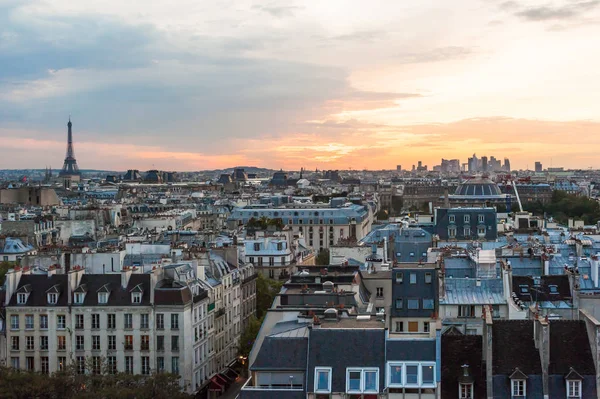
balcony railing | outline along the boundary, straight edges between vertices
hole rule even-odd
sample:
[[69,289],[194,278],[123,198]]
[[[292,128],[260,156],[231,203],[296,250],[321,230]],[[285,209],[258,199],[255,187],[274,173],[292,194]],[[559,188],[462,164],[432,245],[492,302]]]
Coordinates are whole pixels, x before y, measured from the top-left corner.
[[215,318],[221,317],[221,316],[225,315],[225,308],[220,308],[220,309],[216,311],[215,316]]
[[284,391],[303,391],[303,384],[278,385],[274,386],[270,385],[256,386],[252,385],[252,376],[246,382],[242,388],[242,390],[253,390]]

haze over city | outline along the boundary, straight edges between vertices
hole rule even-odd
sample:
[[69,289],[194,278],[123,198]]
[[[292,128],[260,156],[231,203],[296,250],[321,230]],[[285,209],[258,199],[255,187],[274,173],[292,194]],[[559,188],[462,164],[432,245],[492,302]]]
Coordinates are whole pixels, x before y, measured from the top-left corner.
[[198,170],[247,165],[275,168],[394,169],[398,163],[407,168],[419,161],[433,166],[443,157],[466,161],[473,153],[510,157],[513,168],[533,168],[533,159],[570,168],[600,167],[597,156],[600,143],[598,112],[600,85],[598,42],[600,35],[600,1],[513,2],[489,0],[397,2],[381,1],[266,2],[238,1],[210,2],[149,0],[143,5],[111,0],[66,1],[0,0],[0,106],[1,168],[60,167],[64,156],[67,117],[72,116],[76,152],[81,168]]

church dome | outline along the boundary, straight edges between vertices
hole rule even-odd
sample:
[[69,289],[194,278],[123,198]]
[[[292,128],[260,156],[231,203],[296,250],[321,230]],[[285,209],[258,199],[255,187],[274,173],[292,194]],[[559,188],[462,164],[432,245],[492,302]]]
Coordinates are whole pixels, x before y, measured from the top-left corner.
[[489,179],[485,178],[478,178],[469,180],[459,185],[454,195],[467,196],[475,196],[479,197],[494,196],[498,196],[502,195],[501,191],[497,185]]

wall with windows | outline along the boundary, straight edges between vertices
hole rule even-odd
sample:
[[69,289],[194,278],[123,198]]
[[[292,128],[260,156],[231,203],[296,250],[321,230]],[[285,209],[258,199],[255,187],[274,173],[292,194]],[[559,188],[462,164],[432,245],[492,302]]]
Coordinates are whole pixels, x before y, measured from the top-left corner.
[[394,268],[392,274],[392,304],[391,313],[392,317],[407,317],[420,318],[431,317],[433,313],[437,312],[438,298],[438,285],[437,270],[432,267],[424,267],[417,268]]
[[439,236],[440,240],[496,240],[498,235],[497,232],[497,217],[495,208],[436,208],[434,214],[435,227],[434,232]]

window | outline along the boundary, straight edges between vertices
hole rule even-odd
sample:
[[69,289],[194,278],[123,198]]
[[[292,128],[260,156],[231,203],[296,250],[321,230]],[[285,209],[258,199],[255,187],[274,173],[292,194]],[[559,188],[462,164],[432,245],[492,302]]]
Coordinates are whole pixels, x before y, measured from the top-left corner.
[[413,310],[418,310],[419,308],[419,299],[408,299],[408,309]]
[[108,293],[106,292],[100,292],[102,293],[98,293],[98,303],[101,304],[106,304],[108,301]]
[[492,305],[492,317],[495,318],[499,318],[500,316],[500,306],[498,305]]
[[78,356],[76,359],[76,365],[77,373],[80,374],[84,374],[85,372],[85,357],[83,356]]
[[57,336],[57,349],[60,350],[65,350],[66,348],[66,337],[64,336]]
[[457,231],[455,227],[452,227],[448,229],[448,236],[451,238],[455,238],[456,236],[456,231]]
[[40,320],[40,329],[48,329],[48,316],[46,315],[40,315],[39,322]]
[[449,223],[455,223],[455,215],[449,215]]
[[100,315],[98,314],[92,314],[92,329],[99,329],[100,327]]
[[172,373],[178,375],[179,373],[179,357],[172,357],[171,361],[172,361],[171,367],[172,371]]
[[396,283],[402,283],[403,281],[403,273],[401,272],[397,273],[396,274]]
[[160,313],[159,313],[157,314],[156,315],[156,328],[159,329],[164,329],[164,314]]
[[27,300],[27,296],[29,296],[25,293],[18,293],[17,296],[17,304],[25,304]]
[[26,350],[34,350],[35,348],[34,339],[35,338],[31,336],[27,336],[26,339]]
[[376,295],[378,298],[382,298],[383,296],[383,287],[377,287],[376,290]]
[[171,314],[171,329],[179,329],[179,319],[178,314]]
[[100,336],[96,335],[92,336],[92,350],[100,350],[101,346],[100,341]]
[[47,296],[47,300],[48,304],[55,304],[57,303],[58,295],[57,293],[48,293]]
[[115,356],[108,356],[107,359],[107,370],[109,374],[116,374],[117,372],[117,360]]
[[471,231],[470,227],[465,227],[463,233],[463,234],[465,237],[469,237],[471,235]]
[[484,227],[480,227],[477,229],[478,235],[479,236],[485,236],[486,233],[486,229]]
[[131,356],[125,356],[125,373],[132,374],[133,374],[133,357]]
[[149,336],[147,335],[142,335],[141,338],[141,350],[149,350],[149,341],[150,343]]
[[460,306],[459,307],[459,312],[458,317],[464,317],[466,318],[475,317],[475,306],[473,305],[462,305]]
[[512,396],[513,397],[524,397],[526,394],[526,381],[524,380],[512,380],[511,382],[512,390],[511,388]]
[[436,364],[435,362],[425,362],[417,363],[411,362],[407,363],[401,362],[389,362],[387,366],[388,368],[388,379],[387,384],[389,387],[396,388],[400,387],[433,388],[436,384],[435,372]]
[[428,321],[424,321],[423,324],[423,332],[428,333],[430,332],[430,323]]
[[358,368],[347,368],[347,378],[346,391],[349,393],[378,393],[379,389],[379,369],[375,368],[362,369]]
[[427,284],[431,284],[432,282],[432,273],[430,272],[426,272],[425,275],[425,283]]
[[417,274],[415,273],[410,273],[410,284],[416,284],[417,282]]
[[133,315],[131,314],[124,314],[124,328],[127,329],[132,329],[133,327]]
[[429,365],[421,365],[421,386],[435,386],[435,382],[434,378],[435,372],[435,366],[431,364],[427,364]]
[[100,374],[101,372],[101,363],[102,365],[101,358],[98,356],[93,356],[92,359],[92,373],[95,374]]
[[403,321],[396,321],[396,325],[395,323],[396,328],[396,332],[401,332],[405,329],[403,328],[404,324]]
[[315,367],[315,375],[314,382],[315,380],[315,385],[314,389],[315,393],[330,393],[331,389],[332,369],[329,367]]
[[124,346],[125,350],[133,350],[133,336],[131,335],[125,335],[125,341]]
[[108,345],[108,350],[116,350],[116,336],[114,335],[110,335],[109,334],[107,343]]
[[84,315],[80,314],[77,314],[76,317],[76,323],[75,328],[78,329],[84,329]]
[[77,335],[76,338],[76,349],[79,350],[84,350],[85,348],[85,340],[83,335]]
[[430,310],[434,309],[434,299],[431,299],[425,298],[421,301],[423,301],[423,309]]
[[19,328],[19,315],[11,315],[11,329],[14,330],[18,330]]
[[405,366],[406,372],[406,385],[409,386],[418,386],[418,369],[419,369],[418,365],[416,365],[410,364],[412,365],[407,365]]
[[396,299],[395,304],[395,308],[398,309],[402,309],[403,307],[403,299],[399,298],[400,299]]
[[156,337],[157,339],[156,344],[158,352],[159,351],[163,351],[164,349],[164,336],[160,335]]
[[460,384],[459,391],[459,395],[460,393],[459,399],[473,399],[473,384]]
[[34,357],[26,357],[26,370],[30,371],[34,371],[35,367]]
[[46,374],[50,373],[49,372],[49,358],[47,357],[41,357],[40,360],[41,369],[41,373]]
[[20,367],[20,358],[18,357],[11,357],[11,367],[15,369],[19,369]]
[[19,350],[20,345],[19,338],[18,336],[12,336],[11,345],[11,349],[14,350]]
[[140,328],[144,329],[148,329],[149,327],[149,314],[141,314],[141,320],[140,324],[141,324]]
[[34,327],[34,319],[33,315],[25,315],[25,328],[29,330],[33,329]]
[[582,388],[581,390],[582,382],[583,381],[575,380],[568,380],[567,383],[567,398],[570,399],[579,399],[583,396],[581,396]]
[[470,223],[470,215],[464,215],[464,219],[463,217],[464,223]]
[[108,314],[107,317],[107,328],[110,329],[115,329],[116,327],[116,315],[114,314]]
[[178,351],[179,349],[179,337],[177,336],[172,336],[171,339],[171,350],[174,351]]
[[142,356],[141,359],[141,374],[146,375],[150,374],[150,360],[148,356]]
[[164,368],[165,366],[164,361],[164,357],[157,357],[157,364],[156,369],[157,367],[157,372],[162,373],[160,372],[164,372]]
[[138,292],[134,292],[133,294],[132,292],[132,303],[136,304],[140,304],[142,300],[142,293]]
[[58,371],[64,371],[65,368],[67,364],[66,361],[66,357],[58,357],[57,360],[57,367]]
[[85,295],[84,293],[75,293],[74,298],[75,305],[76,304],[83,304]]
[[48,345],[49,341],[48,336],[40,336],[40,350],[48,350],[49,344]]
[[478,223],[484,223],[485,219],[485,216],[483,215],[478,215]]

